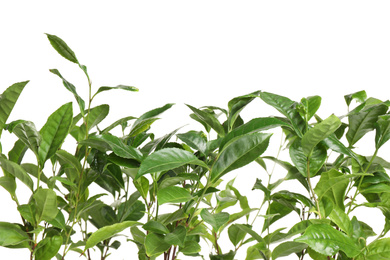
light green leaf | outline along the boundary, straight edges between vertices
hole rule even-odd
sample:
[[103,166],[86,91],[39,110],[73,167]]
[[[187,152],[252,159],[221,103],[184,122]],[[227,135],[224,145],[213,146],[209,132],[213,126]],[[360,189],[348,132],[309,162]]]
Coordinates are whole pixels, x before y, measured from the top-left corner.
[[343,231],[350,237],[352,237],[353,233],[353,227],[351,221],[348,216],[343,210],[338,207],[335,207],[331,213],[330,212],[329,218]]
[[338,251],[342,251],[349,257],[354,257],[358,255],[360,251],[354,241],[343,233],[335,229],[331,226],[326,224],[313,224],[307,228],[304,234],[293,241],[297,242],[306,243],[309,247],[319,253],[324,255],[329,256],[335,255]]
[[357,102],[362,103],[367,99],[367,96],[366,91],[362,90],[348,95],[345,95],[344,98],[346,102],[347,106],[349,106],[351,104],[352,100],[356,100]]
[[119,119],[107,127],[103,130],[101,132],[102,134],[106,134],[111,130],[117,126],[122,126],[122,129],[123,131],[126,126],[127,128],[127,122],[131,120],[136,119],[136,117],[130,116]]
[[311,128],[303,135],[302,140],[302,149],[304,153],[307,157],[310,157],[312,153],[315,146],[320,142],[332,134],[340,127],[341,123],[340,119],[336,116],[335,115],[331,115],[331,116],[327,118],[313,127]]
[[14,162],[10,161],[3,157],[0,157],[0,164],[3,169],[4,170],[12,175],[17,178],[29,187],[32,192],[34,184],[32,179],[20,165]]
[[227,145],[219,155],[213,165],[211,169],[211,181],[213,182],[221,178],[225,174],[231,171],[244,166],[255,160],[257,158],[267,149],[271,135],[272,134],[254,133],[255,134],[244,135],[239,137]]
[[95,246],[96,244],[113,236],[121,232],[125,229],[132,226],[139,225],[140,223],[133,221],[126,221],[124,222],[115,224],[103,227],[92,233],[90,237],[87,239],[84,251]]
[[247,232],[238,227],[237,224],[232,224],[228,229],[228,235],[230,240],[235,247],[244,239],[247,233]]
[[57,215],[58,214],[57,197],[56,193],[53,190],[49,189],[45,189],[39,188],[33,195],[33,197],[35,201],[35,205],[37,217],[37,223],[41,222],[42,220],[46,221],[50,221],[54,219]]
[[34,123],[29,121],[24,121],[24,122],[17,124],[13,129],[13,133],[29,148],[33,151],[36,156],[38,156],[38,149],[40,145],[41,139],[41,137],[39,133],[36,129]]
[[205,222],[211,225],[214,231],[217,232],[221,226],[222,227],[229,219],[229,214],[226,212],[222,212],[215,214],[213,214],[209,213],[207,209],[202,209],[200,215]]
[[15,196],[16,187],[16,183],[14,178],[12,177],[6,176],[2,176],[4,177],[0,177],[0,186],[1,186],[9,192],[12,198]]
[[87,117],[88,117],[87,126],[88,124],[88,129],[91,129],[97,125],[108,115],[109,111],[109,105],[104,104],[91,108],[90,110]]
[[156,256],[160,255],[161,254],[170,248],[171,246],[170,244],[164,241],[164,236],[159,234],[154,233],[150,233],[146,236],[144,244],[145,245],[146,253],[149,257]]
[[8,118],[13,108],[14,108],[15,104],[24,88],[29,81],[24,81],[26,82],[22,82],[16,83],[7,88],[0,96],[0,137],[2,132]]
[[161,205],[167,203],[179,203],[186,202],[192,199],[193,198],[189,191],[181,187],[173,186],[171,186],[158,190],[157,194],[158,204]]
[[51,35],[46,33],[47,36],[50,42],[50,43],[57,52],[62,56],[68,60],[74,63],[79,64],[75,54],[63,40],[58,37],[54,35]]
[[174,169],[187,164],[192,164],[201,166],[207,168],[207,165],[190,152],[179,148],[166,148],[157,151],[145,158],[142,162],[136,177],[137,178],[147,173],[151,173],[170,170]]
[[142,227],[144,230],[160,234],[168,234],[169,232],[168,228],[164,225],[161,223],[157,221],[150,220],[145,224]]
[[29,235],[24,231],[22,230],[21,226],[16,224],[5,222],[0,222],[0,246],[5,246],[3,247],[12,246],[16,246],[20,248],[26,247],[26,248],[30,247],[28,242],[30,239]]
[[38,151],[39,161],[43,169],[43,167],[45,162],[55,154],[62,144],[69,132],[70,127],[72,123],[73,112],[72,111],[72,103],[68,103],[59,108],[55,112],[50,115],[47,121],[40,131],[42,139]]
[[185,241],[184,246],[179,249],[180,252],[186,255],[192,255],[200,252],[201,251],[201,247],[198,242],[191,240],[187,240],[189,241]]
[[390,238],[383,238],[378,240],[377,240],[369,244],[367,248],[367,255],[365,256],[359,256],[358,260],[363,260],[361,259],[370,260],[385,260],[389,259],[390,251]]

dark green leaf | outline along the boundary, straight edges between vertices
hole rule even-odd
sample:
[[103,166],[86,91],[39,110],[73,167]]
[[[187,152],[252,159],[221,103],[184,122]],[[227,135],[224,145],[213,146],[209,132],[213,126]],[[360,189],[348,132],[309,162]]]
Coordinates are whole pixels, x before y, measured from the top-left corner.
[[101,92],[115,89],[119,89],[129,91],[138,92],[139,90],[138,88],[131,86],[122,85],[118,85],[114,87],[104,86],[100,87],[98,90],[93,96],[95,96],[99,93],[101,93]]
[[199,151],[203,154],[205,155],[206,149],[207,137],[203,132],[193,131],[189,131],[189,132],[181,134],[179,134],[175,135],[189,146],[194,149]]
[[164,148],[166,149],[159,150],[146,157],[142,162],[136,177],[137,178],[147,173],[152,173],[156,172],[165,171],[177,168],[184,165],[189,164],[199,165],[203,167],[207,168],[207,166],[204,162],[199,160],[196,156],[189,152],[185,150],[177,148]]
[[347,106],[349,106],[350,105],[352,100],[356,100],[357,102],[362,103],[367,99],[367,96],[366,91],[362,90],[364,91],[360,91],[347,95],[345,95],[344,98],[346,102]]
[[42,139],[41,143],[38,150],[39,161],[43,169],[44,164],[47,160],[53,156],[60,147],[68,134],[72,121],[73,114],[72,109],[72,103],[67,103],[50,115],[47,121],[40,131]]
[[214,231],[217,232],[221,226],[222,227],[229,219],[229,214],[225,212],[221,212],[216,214],[212,214],[207,211],[209,210],[203,209],[202,210],[200,214],[200,215],[205,222],[211,225]]
[[231,129],[233,126],[241,111],[254,99],[259,96],[260,92],[261,91],[257,91],[252,93],[234,98],[228,102],[229,113],[228,120],[229,129]]
[[289,242],[284,242],[275,247],[273,251],[272,252],[272,259],[276,259],[280,257],[289,256],[290,254],[302,252],[303,250],[307,248],[307,244],[298,242],[288,241]]
[[29,121],[25,121],[19,124],[18,124],[14,127],[13,132],[24,144],[34,152],[37,157],[38,154],[38,148],[40,144],[41,141],[41,137],[39,133],[36,129],[34,123]]
[[106,134],[111,130],[117,126],[122,126],[122,129],[123,131],[126,126],[127,128],[127,122],[131,120],[136,119],[136,117],[130,116],[119,119],[107,127],[103,130],[101,132],[102,134]]
[[51,44],[56,51],[62,56],[68,60],[74,63],[79,64],[75,54],[63,40],[58,37],[54,35],[46,34]]
[[144,244],[145,245],[146,253],[149,257],[153,256],[157,256],[161,254],[170,248],[171,246],[170,244],[164,241],[164,236],[159,234],[154,233],[150,233],[146,236]]
[[185,246],[184,242],[186,235],[186,228],[183,226],[177,226],[172,232],[167,234],[165,237],[165,242],[169,243],[169,244],[178,246],[183,247]]
[[0,96],[0,136],[7,120],[15,104],[24,88],[29,81],[25,81],[25,82],[16,83],[7,88]]
[[379,116],[379,118],[377,122],[378,126],[377,128],[375,140],[376,144],[376,149],[378,149],[390,139],[390,115],[382,115],[384,116]]
[[237,224],[232,224],[228,229],[228,234],[230,241],[234,244],[232,245],[237,246],[245,237],[247,233],[248,232],[246,232],[237,226]]
[[209,113],[202,110],[196,108],[192,106],[187,104],[187,105],[195,114],[199,119],[216,131],[217,134],[222,137],[225,136],[225,131],[223,127],[216,117],[213,115]]
[[246,135],[241,136],[233,141],[223,149],[214,163],[211,169],[211,181],[215,181],[221,178],[225,174],[231,171],[244,166],[248,164],[257,158],[267,149],[271,135],[271,134],[256,133],[252,134]]
[[35,252],[35,257],[36,259],[45,260],[49,260],[56,256],[62,245],[63,241],[63,237],[61,236],[56,235],[51,237],[46,237],[38,243],[34,252]]
[[160,234],[168,234],[169,232],[168,228],[164,225],[157,221],[156,221],[150,220],[152,221],[149,221],[141,227],[144,229],[144,230]]
[[17,178],[29,187],[32,192],[34,184],[31,178],[22,167],[18,164],[14,162],[10,161],[3,157],[0,157],[0,162],[2,169],[9,173],[13,176]]

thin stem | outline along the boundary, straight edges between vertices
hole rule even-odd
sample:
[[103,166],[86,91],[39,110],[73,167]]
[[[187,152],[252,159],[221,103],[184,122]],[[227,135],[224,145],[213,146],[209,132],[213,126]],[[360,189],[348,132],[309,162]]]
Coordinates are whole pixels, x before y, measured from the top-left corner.
[[307,179],[310,191],[311,191],[313,198],[315,201],[318,213],[319,218],[322,219],[320,208],[319,202],[312,187],[310,175],[310,161],[308,157],[307,162]]

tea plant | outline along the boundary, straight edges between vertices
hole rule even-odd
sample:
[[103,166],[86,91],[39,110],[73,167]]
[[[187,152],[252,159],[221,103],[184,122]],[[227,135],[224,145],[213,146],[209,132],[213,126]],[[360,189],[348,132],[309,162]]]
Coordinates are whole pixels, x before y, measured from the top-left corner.
[[[390,239],[386,236],[390,228],[390,179],[386,171],[390,167],[390,163],[379,156],[380,150],[390,138],[389,102],[367,97],[366,92],[362,91],[344,96],[348,113],[321,118],[317,113],[321,103],[321,96],[306,97],[297,102],[282,96],[262,91],[258,91],[231,99],[225,108],[210,106],[197,108],[187,104],[190,116],[202,129],[182,132],[181,127],[158,138],[151,131],[153,123],[174,104],[169,103],[136,116],[130,115],[108,124],[109,104],[93,105],[95,96],[110,90],[139,91],[135,87],[120,85],[113,87],[103,86],[94,91],[86,66],[82,65],[67,44],[56,36],[47,34],[50,43],[59,54],[79,67],[87,79],[89,93],[87,99],[78,95],[76,87],[56,69],[50,70],[74,96],[78,114],[74,115],[73,102],[66,103],[51,114],[42,128],[37,130],[34,123],[26,119],[6,122],[27,82],[16,83],[5,90],[0,98],[0,134],[6,130],[18,138],[10,152],[1,151],[0,164],[3,171],[0,184],[10,195],[22,220],[18,223],[0,222],[0,245],[4,247],[29,249],[31,259],[67,259],[71,250],[88,259],[93,259],[95,255],[92,251],[100,251],[99,259],[107,259],[113,250],[129,250],[117,236],[127,236],[127,243],[134,243],[139,251],[127,253],[139,259],[161,259],[198,258],[215,260],[222,259],[235,259],[239,250],[246,251],[246,259],[275,259],[286,256],[297,259],[390,259]],[[250,205],[248,198],[229,173],[252,163],[258,165],[260,174],[251,186],[253,194],[262,194],[256,205]],[[250,102],[264,102],[278,111],[281,116],[268,116],[260,115],[245,122],[240,113]],[[380,209],[386,222],[378,234],[366,222],[365,216],[355,215],[356,208]],[[358,142],[367,141],[366,134],[375,132],[373,155],[362,155],[357,152],[355,146]],[[283,132],[283,140],[276,155],[268,154],[273,133]],[[27,203],[20,203],[16,189],[17,184],[28,186],[31,196]],[[74,140],[74,151],[64,150],[63,145],[68,136]],[[280,189],[286,184],[301,187],[300,192]],[[26,151],[33,154],[34,162],[26,162]],[[93,185],[98,185],[104,193],[99,193]],[[275,180],[275,175],[283,174],[282,178]],[[250,174],[242,171],[238,177]],[[220,243],[228,239],[232,244]]]

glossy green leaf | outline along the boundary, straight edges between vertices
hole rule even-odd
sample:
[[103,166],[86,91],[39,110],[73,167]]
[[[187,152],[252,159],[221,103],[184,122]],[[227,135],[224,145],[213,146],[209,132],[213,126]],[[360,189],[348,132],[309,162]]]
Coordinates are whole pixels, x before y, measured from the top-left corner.
[[57,196],[55,192],[53,190],[49,189],[45,189],[39,188],[33,195],[37,216],[38,223],[42,221],[42,220],[46,221],[50,221],[54,219],[57,215],[58,213]]
[[319,108],[321,104],[321,97],[319,96],[309,96],[311,97],[303,98],[302,98],[300,103],[297,108],[300,114],[305,120],[307,122],[313,117]]
[[109,106],[105,104],[104,104],[102,105],[101,105],[91,108],[87,116],[88,119],[87,124],[88,125],[88,129],[91,129],[97,125],[104,119],[105,119],[109,112]]
[[[269,206],[267,210],[267,215],[270,215],[266,218],[265,218],[262,231],[264,232],[265,230],[275,222],[280,219],[283,218],[292,212],[294,208],[294,204],[280,203],[277,201],[273,201]],[[286,201],[282,201],[280,202],[284,202]]]
[[38,148],[40,144],[41,140],[41,137],[39,133],[36,129],[34,123],[29,121],[25,121],[16,125],[13,129],[13,133],[29,148],[37,155],[38,155]]
[[28,187],[29,187],[32,192],[34,184],[32,179],[20,165],[14,162],[10,161],[3,157],[0,157],[0,164],[3,169],[4,170],[9,173],[13,176],[17,178],[21,181]]
[[22,82],[16,83],[7,88],[0,96],[0,137],[6,122],[11,112],[15,105],[15,104],[24,88],[29,81],[24,81],[26,82]]
[[320,143],[316,146],[314,148],[309,159],[308,158],[305,154],[302,147],[300,139],[296,139],[293,143],[289,148],[290,157],[292,161],[299,171],[304,177],[308,177],[308,168],[307,170],[308,160],[309,160],[309,169],[311,177],[312,177],[321,169],[327,158],[327,151],[325,146]]
[[198,181],[200,177],[195,174],[179,174],[179,175],[172,177],[167,177],[162,180],[159,185],[159,189],[175,185],[186,180],[189,180]]
[[364,259],[367,260],[382,260],[389,259],[390,251],[390,238],[383,238],[378,240],[377,240],[369,244],[367,248],[367,253],[365,256],[361,255],[356,259],[360,260]]
[[91,136],[90,135],[89,140],[94,141],[101,142],[105,148],[110,147],[110,151],[111,149],[116,155],[121,157],[130,159],[134,159],[138,161],[141,161],[143,156],[141,152],[135,148],[125,144],[121,139],[113,135],[108,134],[104,134],[102,135]]
[[75,54],[64,41],[60,38],[54,35],[51,35],[46,33],[47,36],[50,42],[50,43],[57,52],[62,56],[68,60],[74,63],[79,64]]
[[50,224],[55,227],[65,230],[66,230],[67,226],[66,225],[65,218],[62,212],[59,210],[55,218],[47,222]]
[[232,99],[228,102],[229,113],[228,120],[229,129],[231,129],[233,126],[241,111],[252,101],[257,97],[259,96],[260,92],[261,91],[257,91],[243,96],[236,97]]
[[190,152],[179,148],[164,148],[166,149],[159,150],[146,157],[142,162],[136,177],[137,178],[147,173],[151,173],[165,171],[177,168],[184,165],[191,164],[198,165],[207,168],[207,165]]
[[307,244],[298,242],[288,241],[286,242],[284,242],[275,247],[273,251],[272,252],[272,259],[276,259],[280,257],[288,256],[294,253],[299,253],[303,251],[303,250],[307,248]]
[[59,159],[60,160],[70,165],[80,174],[81,174],[82,170],[82,166],[78,159],[76,157],[64,150],[58,150],[56,153],[56,154]]
[[231,171],[244,166],[255,160],[257,158],[267,149],[271,135],[271,134],[256,133],[252,134],[246,135],[241,136],[228,144],[218,156],[211,169],[211,181],[213,182],[221,178],[225,174]]
[[141,195],[141,197],[146,198],[147,195],[149,191],[149,181],[146,177],[142,176],[136,180],[133,181],[134,185]]
[[335,229],[331,226],[326,224],[315,224],[308,227],[303,235],[299,237],[294,240],[296,242],[306,243],[309,247],[319,253],[324,255],[329,256],[335,255],[338,251],[342,251],[349,257],[354,257],[358,255],[360,251],[354,241],[343,233]]
[[375,105],[369,109],[363,110],[358,113],[354,114],[348,116],[349,126],[348,133],[347,131],[346,137],[350,146],[352,146],[363,137],[366,133],[375,129],[375,125],[378,119],[378,116],[382,115],[387,112],[388,107],[383,104],[378,104],[380,105]]
[[207,136],[202,132],[194,131],[192,130],[186,133],[178,134],[176,136],[185,143],[192,148],[199,151],[204,154],[206,153],[207,143]]
[[298,137],[302,137],[303,133],[303,130],[305,126],[305,123],[299,114],[299,113],[296,108],[297,103],[293,101],[286,97],[281,96],[266,92],[261,92],[260,97],[264,102],[270,105],[276,109],[286,117],[291,123]]
[[122,126],[122,129],[123,131],[126,126],[127,128],[127,123],[128,121],[136,119],[137,118],[132,116],[129,116],[122,118],[116,121],[107,127],[103,130],[101,132],[102,134],[106,134],[113,129],[118,126]]
[[4,246],[5,247],[10,246],[27,247],[28,249],[29,245],[30,238],[29,236],[26,232],[22,230],[21,226],[16,224],[5,222],[0,222],[0,246]]
[[379,116],[379,118],[377,122],[378,126],[376,132],[375,142],[376,144],[376,149],[378,149],[390,139],[390,115],[382,115],[384,116]]
[[196,108],[192,106],[187,104],[187,105],[195,114],[200,120],[209,126],[216,131],[217,134],[222,137],[225,136],[225,131],[222,125],[215,116],[209,113],[202,110]]
[[58,108],[55,112],[50,115],[47,121],[40,131],[42,139],[38,151],[39,161],[42,167],[47,160],[52,157],[61,146],[69,132],[73,117],[72,107],[72,103],[68,103]]
[[137,92],[140,90],[138,88],[131,86],[122,85],[118,85],[114,87],[104,86],[100,87],[96,93],[93,95],[95,96],[100,93],[104,91],[106,91],[116,89],[124,90],[128,91]]
[[156,256],[160,255],[161,254],[170,248],[171,246],[170,244],[164,241],[164,236],[159,234],[154,233],[150,233],[146,236],[144,244],[145,245],[146,253],[149,257]]
[[150,220],[145,224],[142,227],[144,230],[152,232],[159,234],[168,234],[169,232],[168,228],[164,225],[157,221]]
[[201,218],[207,223],[211,225],[214,231],[217,232],[221,226],[222,227],[229,219],[229,214],[225,212],[221,212],[216,214],[213,214],[209,213],[207,209],[202,209],[201,213],[200,214]]
[[350,237],[352,237],[353,233],[353,226],[351,221],[348,216],[343,210],[336,206],[330,214],[329,217],[332,221],[334,223],[343,231]]
[[62,245],[63,241],[63,237],[61,236],[56,235],[51,237],[46,237],[37,244],[35,251],[35,259],[45,260],[49,260],[56,256]]
[[335,115],[331,115],[331,116],[327,118],[321,122],[315,125],[311,128],[303,135],[301,143],[302,143],[302,150],[304,154],[308,157],[312,154],[314,147],[320,142],[332,134],[338,129],[341,124],[341,123],[340,119],[336,116]]
[[86,242],[84,251],[95,246],[96,244],[113,236],[121,232],[127,228],[132,226],[139,225],[140,223],[133,221],[126,221],[124,222],[115,224],[103,227],[92,233],[90,237],[88,238]]
[[121,204],[119,208],[118,216],[121,216],[120,222],[125,221],[137,221],[141,219],[144,216],[145,212],[145,206],[142,202],[138,200],[134,202],[130,200]]
[[85,106],[85,102],[78,94],[75,86],[64,78],[57,69],[50,69],[49,71],[54,74],[58,76],[61,80],[62,79],[63,84],[67,90],[69,90],[74,96],[79,106],[81,115],[84,115]]
[[179,203],[186,202],[192,199],[193,198],[189,191],[181,187],[173,186],[171,186],[158,190],[157,194],[158,204],[161,205],[167,203]]
[[338,140],[335,134],[332,134],[323,140],[323,141],[325,144],[327,146],[332,150],[341,154],[347,155],[348,156],[357,160],[358,157],[357,156],[351,149],[346,147],[340,140]]
[[265,117],[263,118],[255,118],[244,124],[234,129],[225,136],[222,140],[219,148],[220,148],[221,151],[225,145],[230,141],[239,136],[267,130],[275,128],[281,126],[291,127],[290,124],[278,118],[274,117]]
[[24,156],[28,148],[27,147],[19,138],[15,143],[12,149],[8,152],[8,156],[9,160],[19,164],[21,163]]
[[[185,247],[185,243],[184,241],[186,237],[186,228],[183,226],[177,226],[172,232],[167,234],[164,239],[165,241],[166,242],[172,245],[180,246],[181,247]],[[193,252],[194,252],[194,250],[190,250]],[[184,252],[188,252],[188,250]],[[196,249],[195,251],[197,251]]]

